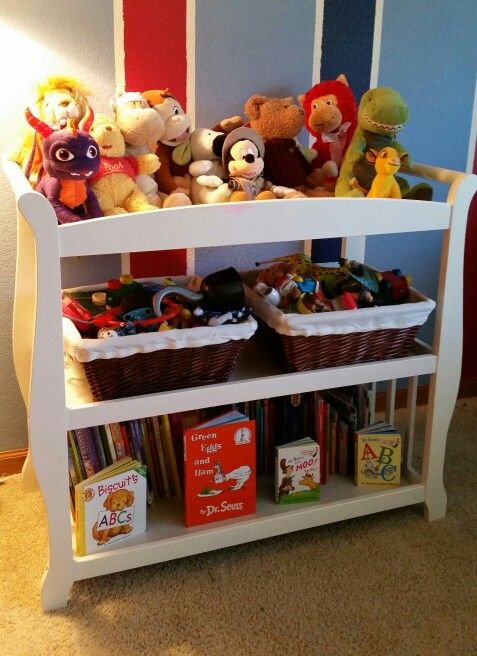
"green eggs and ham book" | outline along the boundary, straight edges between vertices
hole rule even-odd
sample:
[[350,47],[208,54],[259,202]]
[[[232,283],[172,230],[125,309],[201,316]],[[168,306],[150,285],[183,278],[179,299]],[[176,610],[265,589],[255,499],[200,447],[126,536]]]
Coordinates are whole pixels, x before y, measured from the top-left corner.
[[236,411],[231,411],[204,423],[188,429],[184,432],[185,523],[187,527],[234,518],[255,513],[256,505],[256,462],[255,421]]

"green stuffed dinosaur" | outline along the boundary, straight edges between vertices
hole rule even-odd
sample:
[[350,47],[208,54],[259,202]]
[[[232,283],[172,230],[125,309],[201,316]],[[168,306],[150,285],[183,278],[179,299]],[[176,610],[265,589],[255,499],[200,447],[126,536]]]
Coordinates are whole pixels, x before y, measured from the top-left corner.
[[[358,125],[343,160],[336,186],[335,195],[342,197],[366,197],[376,173],[374,166],[366,157],[366,152],[372,149],[379,151],[384,147],[393,147],[403,159],[402,171],[412,171],[412,165],[406,151],[396,139],[396,135],[408,121],[409,111],[407,106],[401,97],[394,89],[384,87],[369,90],[362,96],[358,110]],[[424,183],[419,184],[410,189],[408,183],[404,178],[396,177],[400,187],[403,198],[408,198],[426,200],[432,200],[432,187]]]

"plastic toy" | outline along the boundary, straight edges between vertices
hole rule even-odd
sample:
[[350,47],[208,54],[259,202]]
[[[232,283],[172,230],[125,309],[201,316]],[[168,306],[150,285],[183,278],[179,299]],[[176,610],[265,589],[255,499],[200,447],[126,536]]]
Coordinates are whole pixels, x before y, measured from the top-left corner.
[[379,297],[380,304],[393,304],[402,303],[408,301],[410,296],[410,286],[412,283],[412,277],[408,274],[403,276],[400,269],[394,269],[390,271],[380,272]]
[[100,161],[98,145],[88,132],[94,118],[91,108],[77,129],[70,121],[69,127],[56,131],[35,116],[27,108],[25,112],[26,121],[42,136],[42,152],[45,174],[37,185],[37,191],[47,197],[54,209],[59,223],[63,224],[103,216],[94,192],[85,184],[98,168]]
[[334,187],[343,158],[357,126],[357,104],[353,93],[344,75],[340,75],[336,80],[319,82],[298,98],[305,112],[305,127],[316,139],[312,146],[315,156],[311,163],[313,171],[307,178],[307,184],[312,187],[327,184]]
[[205,310],[218,311],[222,313],[235,310],[242,310],[245,305],[245,295],[243,283],[236,269],[232,267],[210,274],[202,280],[199,292],[175,285],[168,286],[155,294],[153,298],[153,306],[156,316],[162,316],[162,305],[169,295],[175,295],[182,299],[190,301],[199,305]]
[[371,150],[366,153],[366,159],[372,163],[374,163],[376,175],[367,194],[367,198],[390,198],[401,199],[401,191],[398,182],[394,176],[399,169],[403,160],[407,157],[407,152],[399,155],[395,148],[387,147],[379,151]]
[[[380,151],[386,147],[392,147],[397,151],[400,157],[405,155],[406,151],[397,140],[396,136],[408,121],[409,113],[408,107],[397,91],[387,87],[380,87],[366,91],[361,99],[358,110],[358,126],[343,160],[335,190],[335,196],[363,197],[370,188],[376,174],[374,166],[365,156],[366,152],[370,150]],[[406,180],[402,178],[397,178],[403,198],[408,198],[428,200],[432,199],[432,189],[429,184],[421,183],[410,189]],[[403,170],[412,170],[412,166],[407,155],[401,163]]]

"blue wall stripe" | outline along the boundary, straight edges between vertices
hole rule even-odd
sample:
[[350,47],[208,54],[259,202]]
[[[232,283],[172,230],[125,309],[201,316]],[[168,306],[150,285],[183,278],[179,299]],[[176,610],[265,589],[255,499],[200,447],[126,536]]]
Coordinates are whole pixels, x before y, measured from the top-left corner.
[[[345,74],[358,102],[365,91],[369,89],[373,47],[375,12],[375,0],[325,0],[324,5],[322,48],[322,55],[320,75],[321,80],[335,79],[341,72]],[[337,239],[313,241],[312,254],[314,261],[322,262],[335,261],[340,257],[341,240]]]
[[[446,0],[400,0],[400,2],[384,2],[380,66],[378,82],[380,86],[391,86],[400,92],[410,109],[410,121],[400,134],[400,141],[415,161],[464,171],[466,167],[472,118],[477,56],[476,26],[477,22],[477,3],[473,0],[461,0],[452,4]],[[368,262],[381,268],[397,266],[413,275],[415,286],[434,298],[436,294],[441,241],[441,234],[425,232],[387,237],[375,236],[367,239],[366,258]],[[435,184],[435,200],[443,200],[448,190],[447,186]],[[422,334],[423,339],[430,339],[432,325],[429,321]]]
[[[274,96],[293,96],[297,103],[297,95],[305,92],[312,84],[315,16],[315,0],[302,0],[298,3],[270,0],[228,0],[196,0],[196,126],[201,127],[213,126],[221,118],[237,114],[243,115],[243,106],[247,98],[256,93]],[[200,274],[207,273],[222,266],[253,267],[255,260],[296,251],[301,244],[270,244],[257,247],[243,246],[224,249],[200,249],[196,251],[196,271]]]

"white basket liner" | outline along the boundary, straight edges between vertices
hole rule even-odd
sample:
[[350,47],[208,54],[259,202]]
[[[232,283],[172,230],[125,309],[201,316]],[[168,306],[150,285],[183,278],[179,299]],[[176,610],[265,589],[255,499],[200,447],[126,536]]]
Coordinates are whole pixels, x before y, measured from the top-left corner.
[[297,313],[285,314],[251,289],[246,287],[246,301],[252,308],[253,313],[282,335],[293,336],[319,336],[366,332],[387,329],[401,329],[424,324],[435,305],[434,301],[427,298],[415,289],[411,288],[411,302],[399,305],[362,308],[357,310],[335,311],[311,314],[301,314]]
[[197,348],[208,345],[221,344],[231,341],[249,339],[257,329],[257,323],[253,317],[249,317],[244,322],[237,324],[232,324],[215,327],[201,327],[186,329],[174,329],[161,332],[141,333],[136,335],[99,339],[83,339],[73,322],[63,317],[64,352],[81,362],[88,362],[98,359],[122,358],[139,353],[147,353],[167,349]]
[[[141,333],[134,335],[100,339],[83,338],[74,324],[70,319],[63,317],[64,352],[81,362],[88,362],[98,359],[122,358],[139,353],[147,353],[162,350],[189,348],[197,348],[208,345],[218,344],[250,338],[255,332],[257,328],[257,323],[254,318],[250,316],[244,322],[213,327],[206,326],[187,329],[173,329],[161,332]],[[93,290],[104,289],[105,283],[72,288],[66,291]],[[185,284],[190,277],[185,276],[174,276],[174,280],[181,284]],[[139,282],[162,280],[155,278],[139,279]]]

